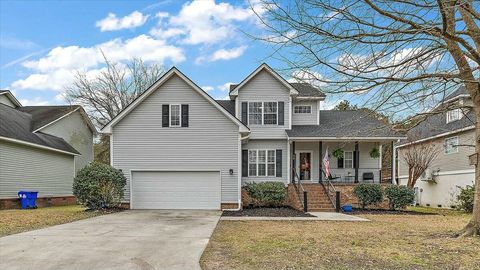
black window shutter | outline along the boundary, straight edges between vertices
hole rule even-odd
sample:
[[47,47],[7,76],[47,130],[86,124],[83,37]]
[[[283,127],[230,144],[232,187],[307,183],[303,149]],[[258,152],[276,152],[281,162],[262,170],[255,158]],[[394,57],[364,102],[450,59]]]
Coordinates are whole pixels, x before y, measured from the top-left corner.
[[242,150],[242,177],[247,177],[248,175],[248,150]]
[[284,125],[284,102],[278,102],[278,125]]
[[181,119],[181,126],[184,127],[188,127],[189,125],[189,105],[187,104],[182,104],[181,107],[181,114],[182,112]]
[[169,127],[169,105],[167,104],[163,104],[162,107],[162,127]]
[[243,124],[248,125],[248,103],[246,102],[242,102],[241,107],[241,120]]
[[353,168],[356,168],[357,166],[357,151],[353,151]]
[[276,177],[282,177],[282,151],[281,149],[277,149],[276,152]]
[[343,168],[344,163],[344,159],[342,158],[338,158],[337,161],[337,168]]

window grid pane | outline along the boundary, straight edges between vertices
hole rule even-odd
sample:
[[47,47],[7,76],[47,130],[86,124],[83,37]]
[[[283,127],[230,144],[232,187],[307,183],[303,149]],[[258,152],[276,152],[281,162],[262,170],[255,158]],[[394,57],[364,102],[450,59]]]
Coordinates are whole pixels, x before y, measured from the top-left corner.
[[344,168],[353,168],[353,152],[351,151],[344,151]]
[[262,106],[262,102],[250,102],[249,105],[249,124],[262,124],[262,111],[263,107]]
[[275,102],[264,102],[264,124],[266,125],[273,124],[277,124],[277,110],[278,112],[277,103]]
[[451,137],[453,138],[449,138],[445,139],[444,151],[446,154],[457,153],[458,151],[458,137]]
[[294,107],[294,113],[307,114],[311,113],[311,106],[305,105],[299,105]]
[[260,164],[259,162],[258,167],[258,176],[266,176],[266,165],[264,164]]
[[275,176],[275,164],[268,164],[268,176]]
[[180,105],[170,105],[170,125],[173,126],[180,126]]

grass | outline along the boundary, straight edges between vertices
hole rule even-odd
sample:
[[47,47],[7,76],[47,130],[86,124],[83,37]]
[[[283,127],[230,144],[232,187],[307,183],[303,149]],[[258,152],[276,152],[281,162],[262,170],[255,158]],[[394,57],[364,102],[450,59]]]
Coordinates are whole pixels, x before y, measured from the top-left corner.
[[451,210],[436,210],[421,208],[412,208],[408,210],[440,213],[436,215],[363,215],[372,222],[281,221],[220,221],[207,248],[202,256],[201,263],[203,269],[480,269],[480,239],[467,238],[463,240],[452,236],[465,225],[471,216]]
[[17,233],[33,230],[74,221],[89,218],[103,214],[102,212],[96,211],[85,211],[85,208],[79,205],[66,206],[48,207],[35,209],[21,210],[17,209],[7,210],[0,210],[0,237]]

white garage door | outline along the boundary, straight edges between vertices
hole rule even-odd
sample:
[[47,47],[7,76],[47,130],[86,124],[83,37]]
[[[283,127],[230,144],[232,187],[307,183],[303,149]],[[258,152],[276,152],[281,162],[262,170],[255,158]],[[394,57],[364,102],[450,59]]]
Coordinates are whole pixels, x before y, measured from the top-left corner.
[[221,187],[220,180],[220,173],[212,171],[204,172],[206,171],[171,172],[161,171],[137,171],[132,173],[132,209],[220,209],[220,191]]

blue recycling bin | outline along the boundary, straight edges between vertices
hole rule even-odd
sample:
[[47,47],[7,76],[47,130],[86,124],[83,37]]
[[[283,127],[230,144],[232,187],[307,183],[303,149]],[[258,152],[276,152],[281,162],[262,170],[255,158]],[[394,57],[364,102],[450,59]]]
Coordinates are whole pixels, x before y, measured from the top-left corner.
[[38,195],[38,192],[32,191],[19,191],[18,194],[18,196],[21,201],[21,205],[22,209],[35,208],[37,208],[36,204],[36,200]]
[[343,213],[344,212],[348,213],[352,212],[353,208],[352,210],[352,205],[348,204],[346,204],[342,206]]

